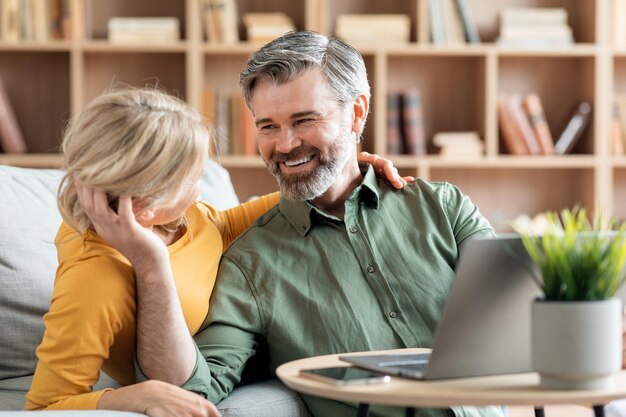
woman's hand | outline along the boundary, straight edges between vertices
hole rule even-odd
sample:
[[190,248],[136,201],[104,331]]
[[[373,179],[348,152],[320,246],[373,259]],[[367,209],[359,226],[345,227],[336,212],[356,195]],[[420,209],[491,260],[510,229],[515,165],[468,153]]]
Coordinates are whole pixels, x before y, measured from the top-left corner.
[[408,183],[415,181],[415,178],[411,176],[401,177],[398,172],[397,168],[394,167],[391,160],[381,157],[375,154],[371,154],[367,152],[360,152],[357,156],[358,163],[366,163],[371,164],[374,168],[378,177],[385,179],[391,183],[395,188],[400,189],[407,185]]
[[106,392],[101,397],[96,408],[109,410],[130,411],[146,414],[151,417],[222,417],[215,405],[196,394],[185,390],[179,387],[160,381],[152,380]]
[[145,263],[157,262],[164,259],[168,259],[167,247],[161,238],[151,230],[141,225],[136,219],[131,198],[127,196],[120,196],[117,213],[110,208],[107,199],[106,192],[94,190],[81,184],[78,180],[74,180],[79,202],[99,236],[126,257],[136,269]]

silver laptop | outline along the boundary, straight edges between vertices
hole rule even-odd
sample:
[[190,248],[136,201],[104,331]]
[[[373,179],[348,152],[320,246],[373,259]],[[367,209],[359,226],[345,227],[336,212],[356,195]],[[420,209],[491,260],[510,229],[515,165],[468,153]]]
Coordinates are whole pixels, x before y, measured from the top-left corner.
[[536,269],[523,247],[518,235],[505,235],[497,238],[475,238],[466,243],[460,258],[445,310],[434,339],[432,353],[416,353],[379,355],[344,355],[339,358],[358,367],[387,374],[417,379],[440,379],[523,372],[531,372],[530,341],[530,317],[532,300],[542,294],[532,275]]

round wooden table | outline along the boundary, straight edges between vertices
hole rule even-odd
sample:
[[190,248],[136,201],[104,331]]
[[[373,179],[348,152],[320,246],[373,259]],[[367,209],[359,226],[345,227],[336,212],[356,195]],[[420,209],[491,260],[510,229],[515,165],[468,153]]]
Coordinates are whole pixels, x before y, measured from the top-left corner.
[[[358,415],[367,415],[368,404],[378,404],[407,407],[407,415],[413,415],[415,408],[429,407],[434,408],[447,408],[452,406],[525,405],[534,406],[536,416],[543,416],[543,406],[551,404],[592,405],[597,417],[603,417],[603,405],[615,399],[626,398],[626,370],[619,373],[612,388],[600,390],[553,390],[539,387],[539,374],[533,373],[514,374],[430,381],[421,381],[397,377],[392,377],[391,382],[382,384],[339,386],[300,376],[300,371],[306,369],[343,366],[351,365],[339,360],[337,355],[327,355],[298,360],[282,364],[277,370],[277,375],[283,383],[293,390],[309,395],[361,404]],[[424,349],[408,349],[379,352],[363,352],[354,354],[372,354],[415,351],[429,351]]]

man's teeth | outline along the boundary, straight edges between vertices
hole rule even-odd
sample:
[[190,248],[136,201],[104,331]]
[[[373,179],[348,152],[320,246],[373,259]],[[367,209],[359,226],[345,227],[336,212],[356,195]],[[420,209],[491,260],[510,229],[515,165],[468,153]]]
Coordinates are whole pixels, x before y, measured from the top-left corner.
[[289,167],[291,167],[303,164],[309,161],[314,157],[312,156],[308,156],[308,157],[301,159],[293,161],[285,161],[285,165],[286,165]]

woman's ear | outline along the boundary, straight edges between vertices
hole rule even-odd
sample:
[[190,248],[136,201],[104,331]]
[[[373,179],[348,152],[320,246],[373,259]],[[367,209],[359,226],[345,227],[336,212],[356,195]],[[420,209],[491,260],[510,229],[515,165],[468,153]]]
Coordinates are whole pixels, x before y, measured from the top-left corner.
[[357,137],[361,134],[364,129],[368,114],[369,110],[369,100],[365,94],[361,94],[355,98],[353,105],[353,110],[354,118],[352,124],[352,131],[356,133]]
[[146,208],[148,207],[147,201],[143,200],[134,200],[133,203],[133,210],[136,219],[140,224],[145,225],[149,224],[155,217],[155,213],[153,209]]

